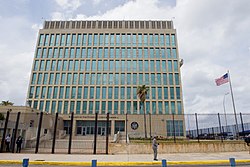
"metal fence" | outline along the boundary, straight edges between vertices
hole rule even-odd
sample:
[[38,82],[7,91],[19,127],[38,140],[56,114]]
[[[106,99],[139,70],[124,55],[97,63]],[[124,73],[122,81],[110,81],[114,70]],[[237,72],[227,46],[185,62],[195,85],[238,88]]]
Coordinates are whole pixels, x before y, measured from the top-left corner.
[[[1,145],[0,152],[6,152],[6,145],[5,140],[6,136],[10,134],[11,138],[10,147],[10,151],[14,153],[17,147],[16,141],[18,136],[22,136],[22,151],[34,153],[69,153],[108,154],[108,143],[113,140],[110,137],[110,125],[109,114],[107,114],[106,127],[105,134],[98,135],[98,114],[95,115],[95,124],[93,128],[94,133],[93,135],[79,136],[75,136],[77,130],[76,126],[73,126],[74,121],[74,113],[71,113],[69,123],[69,127],[65,129],[63,120],[58,117],[58,114],[48,114],[43,112],[25,113],[23,112],[13,113],[9,112],[2,112],[4,119],[0,121],[0,135]],[[170,115],[169,118],[171,121],[169,125],[169,120],[162,119],[161,116],[147,114],[148,123],[161,126],[164,126],[165,132],[156,132],[157,127],[151,127],[147,129],[148,137],[157,135],[158,136],[168,136],[165,139],[176,142],[185,140],[186,142],[193,141],[199,142],[202,140],[221,140],[222,142],[225,140],[240,140],[250,133],[250,114],[244,114],[240,113],[236,115],[232,114],[216,114],[196,114],[174,115]],[[124,130],[126,140],[127,142],[127,135],[133,136],[138,136],[137,132],[133,133],[127,134],[127,127],[124,127],[125,131]],[[183,125],[177,122],[183,119]]]

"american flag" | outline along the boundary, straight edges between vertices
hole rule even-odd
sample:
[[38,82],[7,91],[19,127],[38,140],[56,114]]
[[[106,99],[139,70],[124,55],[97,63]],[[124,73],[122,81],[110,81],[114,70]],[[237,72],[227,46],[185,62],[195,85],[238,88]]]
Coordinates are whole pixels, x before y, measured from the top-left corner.
[[229,80],[228,73],[224,74],[222,77],[215,79],[216,85],[219,86],[225,83],[229,82]]

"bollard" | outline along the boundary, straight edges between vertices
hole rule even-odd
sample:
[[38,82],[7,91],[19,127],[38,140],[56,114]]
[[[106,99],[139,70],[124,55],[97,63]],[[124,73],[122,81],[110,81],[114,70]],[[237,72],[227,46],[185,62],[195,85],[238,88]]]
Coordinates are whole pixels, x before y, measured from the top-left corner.
[[28,158],[24,158],[26,159],[23,159],[23,167],[28,167],[29,163],[29,159]]
[[236,158],[229,158],[230,164],[231,167],[235,167],[236,166],[235,159]]
[[162,167],[167,167],[167,163],[165,159],[162,159]]
[[97,160],[92,160],[92,166],[90,167],[97,167]]

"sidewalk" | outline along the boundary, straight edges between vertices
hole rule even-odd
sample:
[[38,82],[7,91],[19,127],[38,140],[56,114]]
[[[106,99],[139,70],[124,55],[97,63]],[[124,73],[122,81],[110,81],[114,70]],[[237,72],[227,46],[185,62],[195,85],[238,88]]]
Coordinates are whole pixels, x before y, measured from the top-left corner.
[[153,154],[129,154],[107,155],[102,155],[68,154],[35,154],[1,153],[0,156],[0,164],[21,164],[23,159],[28,158],[31,165],[32,164],[36,164],[69,165],[79,165],[86,166],[91,164],[92,160],[97,160],[98,165],[100,164],[105,165],[110,164],[122,166],[137,165],[155,165],[161,163],[162,159],[166,159],[168,164],[225,164],[229,162],[229,158],[235,158],[237,163],[245,163],[250,164],[250,155],[248,151],[242,152],[232,152],[210,153],[188,153],[166,154],[158,154],[158,161],[153,161]]

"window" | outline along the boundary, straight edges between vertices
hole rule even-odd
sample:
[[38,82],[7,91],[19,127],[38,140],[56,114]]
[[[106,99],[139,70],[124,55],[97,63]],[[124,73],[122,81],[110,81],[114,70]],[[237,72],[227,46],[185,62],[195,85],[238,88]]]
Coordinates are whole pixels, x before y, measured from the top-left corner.
[[174,136],[175,133],[175,136],[184,136],[183,125],[183,121],[181,120],[173,120],[175,121],[171,120],[167,120],[167,125],[166,123],[167,128],[166,126],[167,132],[167,136]]

